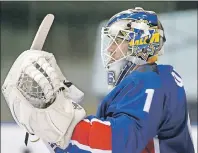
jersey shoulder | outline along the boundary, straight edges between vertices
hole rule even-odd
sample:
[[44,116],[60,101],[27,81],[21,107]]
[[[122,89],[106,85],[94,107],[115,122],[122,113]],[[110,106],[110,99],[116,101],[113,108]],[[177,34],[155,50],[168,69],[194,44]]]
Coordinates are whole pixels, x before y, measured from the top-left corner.
[[159,75],[158,72],[150,71],[141,72],[139,71],[135,71],[133,72],[129,75],[126,78],[123,82],[125,84],[127,84],[131,82],[132,83],[138,85],[140,85],[145,88],[157,88],[161,87],[161,80]]
[[161,65],[156,65],[156,67],[154,69],[150,67],[146,68],[145,67],[141,68],[144,70],[137,70],[133,72],[129,75],[128,75],[123,83],[126,84],[131,82],[131,83],[135,82],[136,83],[138,82],[144,84],[145,87],[162,87],[162,84],[170,84],[174,85],[176,80],[177,85],[180,81],[182,85],[182,79],[178,72],[175,70],[173,66],[169,65],[165,65],[159,64]]
[[177,72],[173,66],[169,65],[158,65],[158,68],[161,80],[164,82],[165,86],[170,86],[168,87],[174,86],[183,87],[183,83],[181,75]]

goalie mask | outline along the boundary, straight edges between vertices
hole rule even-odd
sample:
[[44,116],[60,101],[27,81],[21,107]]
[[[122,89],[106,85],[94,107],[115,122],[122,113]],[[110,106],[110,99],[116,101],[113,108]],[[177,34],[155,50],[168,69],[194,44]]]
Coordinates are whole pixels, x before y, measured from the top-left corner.
[[130,9],[119,13],[115,15],[108,21],[107,26],[103,27],[101,33],[101,54],[104,67],[107,69],[108,85],[111,89],[115,87],[130,71],[134,69],[136,65],[142,65],[148,63],[153,63],[157,61],[158,55],[163,55],[163,45],[166,40],[164,35],[164,31],[162,26],[155,12],[150,11],[146,11],[141,8],[137,8],[133,9]]

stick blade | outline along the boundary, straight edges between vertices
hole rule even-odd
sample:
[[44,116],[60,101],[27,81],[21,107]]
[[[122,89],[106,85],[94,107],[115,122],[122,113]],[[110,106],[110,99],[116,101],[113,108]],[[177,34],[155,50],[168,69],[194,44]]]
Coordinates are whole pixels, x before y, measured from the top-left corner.
[[35,37],[30,48],[30,49],[37,50],[42,50],[44,44],[49,31],[54,20],[54,15],[52,14],[47,14],[40,25]]

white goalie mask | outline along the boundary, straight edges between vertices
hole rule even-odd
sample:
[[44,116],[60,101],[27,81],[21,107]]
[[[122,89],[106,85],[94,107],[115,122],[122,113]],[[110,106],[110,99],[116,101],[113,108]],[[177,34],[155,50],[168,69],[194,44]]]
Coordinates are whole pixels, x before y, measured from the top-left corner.
[[130,71],[134,69],[135,65],[142,65],[148,63],[153,63],[157,60],[157,56],[163,54],[163,46],[165,39],[163,28],[157,17],[155,13],[150,11],[146,11],[141,8],[136,8],[134,9],[130,9],[119,13],[115,15],[108,21],[107,26],[103,27],[101,33],[101,55],[104,66],[107,70],[108,85],[110,89],[114,88]]

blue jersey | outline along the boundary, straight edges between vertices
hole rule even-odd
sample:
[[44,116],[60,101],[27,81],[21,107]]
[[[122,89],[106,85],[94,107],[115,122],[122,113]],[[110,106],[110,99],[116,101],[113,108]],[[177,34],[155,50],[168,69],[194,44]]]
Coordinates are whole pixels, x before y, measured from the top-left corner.
[[172,66],[166,65],[145,65],[147,66],[142,66],[130,74],[107,95],[101,103],[98,109],[96,116],[89,116],[80,122],[79,123],[74,130],[69,146],[64,149],[57,148],[56,144],[50,144],[53,151],[57,153],[88,153],[92,152],[101,153],[105,152],[106,153],[195,153],[190,131],[190,124],[188,115],[186,95],[182,80],[178,73],[174,70]]

